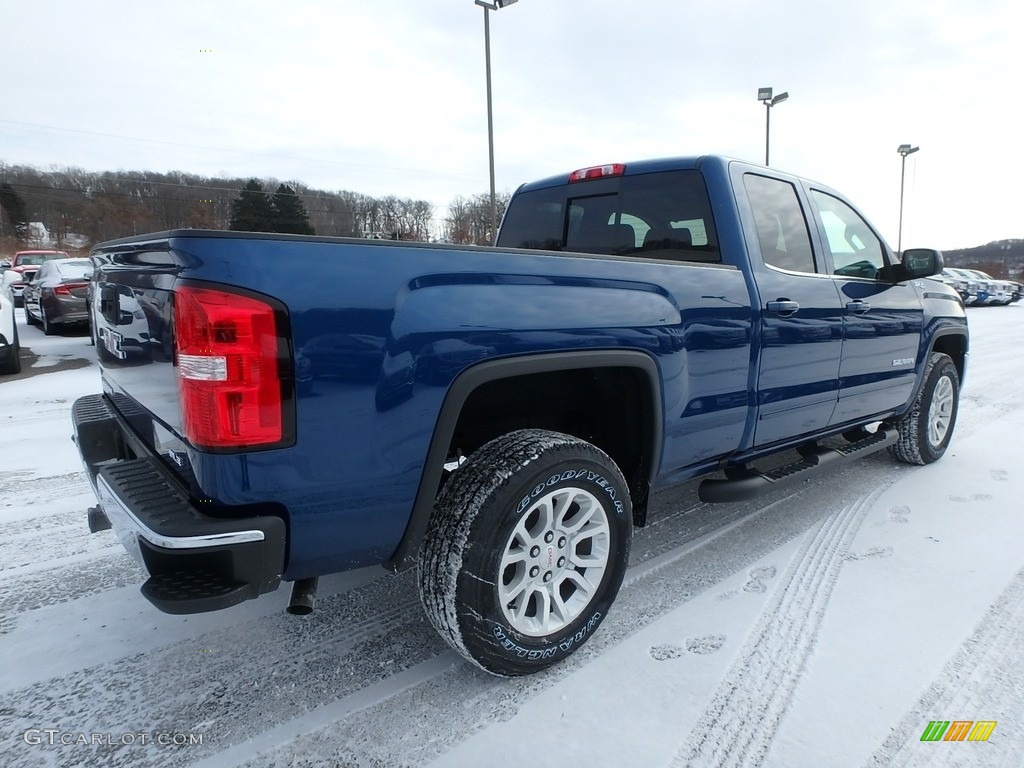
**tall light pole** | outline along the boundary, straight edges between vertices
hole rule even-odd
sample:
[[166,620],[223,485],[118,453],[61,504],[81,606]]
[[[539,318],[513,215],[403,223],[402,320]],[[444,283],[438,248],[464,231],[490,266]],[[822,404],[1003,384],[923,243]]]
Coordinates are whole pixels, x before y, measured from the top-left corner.
[[763,87],[758,89],[758,100],[765,104],[766,108],[766,132],[765,155],[765,166],[769,165],[770,120],[770,113],[771,107],[788,99],[789,95],[787,91],[779,94],[773,98],[773,87]]
[[904,198],[905,164],[907,156],[919,151],[920,147],[912,146],[909,144],[900,144],[897,150],[901,157],[901,180],[898,243],[897,254],[902,253],[902,229]]
[[496,236],[497,223],[495,181],[492,98],[490,46],[489,19],[489,13],[517,2],[517,0],[495,0],[491,3],[484,0],[475,0],[475,4],[483,8],[484,16],[486,83],[489,156],[490,194],[491,220],[491,235],[492,243]]

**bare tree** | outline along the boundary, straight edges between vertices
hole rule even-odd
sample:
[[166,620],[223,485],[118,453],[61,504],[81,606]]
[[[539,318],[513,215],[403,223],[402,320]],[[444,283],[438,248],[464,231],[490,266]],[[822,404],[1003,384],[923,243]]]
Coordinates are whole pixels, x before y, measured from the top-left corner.
[[[228,228],[232,202],[249,178],[211,178],[179,171],[161,173],[144,171],[90,172],[74,167],[53,168],[44,171],[28,166],[4,165],[0,169],[1,174],[25,203],[28,222],[41,222],[58,243],[70,242],[75,234],[91,243],[142,233],[181,228]],[[287,181],[309,214],[309,221],[319,235],[361,237],[371,232],[406,240],[429,240],[433,213],[429,202],[393,196],[378,198],[351,191],[328,191],[312,189],[298,181]],[[274,190],[282,183],[276,179],[258,179],[264,189]],[[8,225],[0,235],[12,237]]]
[[[450,204],[444,227],[444,238],[450,242],[464,244],[489,245],[493,243],[495,234],[491,230],[490,193],[481,193],[468,198],[458,196]],[[507,191],[496,195],[497,215],[498,222],[502,218],[511,196]]]

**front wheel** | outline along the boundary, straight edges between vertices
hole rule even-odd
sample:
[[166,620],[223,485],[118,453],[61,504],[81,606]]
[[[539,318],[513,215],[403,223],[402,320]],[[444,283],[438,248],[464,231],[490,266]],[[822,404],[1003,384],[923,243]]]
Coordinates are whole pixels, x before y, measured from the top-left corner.
[[890,453],[900,461],[921,465],[928,464],[938,460],[945,452],[951,439],[957,416],[960,385],[958,371],[950,357],[942,353],[931,353],[926,367],[923,383],[910,411],[895,423],[899,433],[899,440],[889,448]]
[[597,447],[572,436],[540,430],[522,430],[499,437],[476,451],[448,482],[436,504],[417,566],[420,594],[427,616],[437,631],[456,651],[488,672],[501,676],[517,676],[539,671],[569,656],[595,632],[615,599],[627,565],[633,517],[627,485],[614,462]]

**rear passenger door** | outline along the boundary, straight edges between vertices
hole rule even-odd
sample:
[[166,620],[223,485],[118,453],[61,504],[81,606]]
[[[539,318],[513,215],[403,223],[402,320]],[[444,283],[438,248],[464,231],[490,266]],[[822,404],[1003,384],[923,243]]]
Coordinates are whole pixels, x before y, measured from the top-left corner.
[[912,281],[892,282],[891,275],[895,260],[885,245],[860,213],[833,193],[811,187],[810,192],[816,225],[828,257],[829,267],[841,296],[844,313],[844,344],[840,369],[839,401],[831,423],[836,425],[859,420],[897,408],[910,400],[916,380],[916,368],[923,323],[923,308],[920,296]]
[[757,386],[757,417],[753,445],[762,446],[821,430],[829,424],[837,401],[843,336],[843,310],[837,288],[814,251],[808,218],[796,182],[745,172],[741,181],[749,206],[745,222],[750,258],[760,298],[761,344]]

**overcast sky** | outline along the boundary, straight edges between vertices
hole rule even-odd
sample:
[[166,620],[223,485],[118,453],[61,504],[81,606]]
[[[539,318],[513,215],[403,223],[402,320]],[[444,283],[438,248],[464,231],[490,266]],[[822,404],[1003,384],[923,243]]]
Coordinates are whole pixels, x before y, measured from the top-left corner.
[[[849,196],[896,247],[902,142],[921,147],[907,159],[903,244],[951,249],[1024,236],[1021,81],[1024,77],[1024,4],[1019,0],[862,0],[840,3],[805,0],[523,0],[491,15],[497,187],[510,192],[522,182],[590,165],[655,157],[715,153],[764,162],[765,108],[755,98],[762,85],[791,96],[771,110],[771,165],[824,182]],[[483,11],[470,0],[276,0],[175,0],[166,3],[38,0],[0,0],[0,62],[6,75],[0,95],[0,163],[80,167],[90,170],[178,170],[203,174],[298,180],[318,188],[427,199],[444,210],[452,197],[488,191]]]

